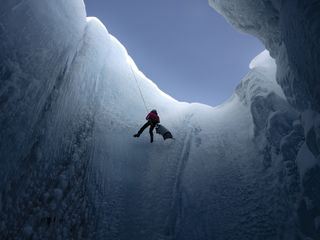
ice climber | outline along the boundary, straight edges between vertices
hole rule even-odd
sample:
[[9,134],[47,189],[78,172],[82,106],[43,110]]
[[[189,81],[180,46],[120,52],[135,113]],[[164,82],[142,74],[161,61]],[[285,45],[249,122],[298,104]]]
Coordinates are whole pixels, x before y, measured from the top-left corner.
[[132,136],[137,137],[139,137],[145,129],[149,126],[151,127],[149,128],[150,140],[151,144],[153,141],[153,131],[157,124],[160,123],[160,119],[156,110],[155,109],[151,111],[146,117],[147,122],[144,124],[138,132],[138,133]]

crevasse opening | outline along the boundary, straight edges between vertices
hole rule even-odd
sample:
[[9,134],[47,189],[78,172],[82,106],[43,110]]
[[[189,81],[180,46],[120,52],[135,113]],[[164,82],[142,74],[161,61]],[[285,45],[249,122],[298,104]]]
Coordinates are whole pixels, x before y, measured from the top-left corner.
[[[211,107],[203,104],[179,102],[164,93],[138,69],[121,43],[111,36],[101,22],[95,18],[86,19],[83,1],[29,1],[4,1],[0,13],[1,82],[0,87],[0,165],[0,239],[82,239],[252,239],[293,239],[297,236],[316,236],[316,228],[306,229],[297,223],[305,216],[312,218],[305,202],[309,198],[317,207],[317,194],[312,187],[317,183],[317,136],[318,112],[310,109],[301,113],[288,97],[296,88],[286,89],[282,81],[281,88],[276,81],[285,75],[294,76],[295,72],[286,65],[289,58],[281,45],[278,50],[269,47],[276,42],[266,38],[266,46],[277,59],[277,66],[266,50],[252,61],[248,73],[241,81],[228,101],[218,107]],[[173,133],[175,140],[164,141],[159,135],[151,145],[147,130],[138,139],[132,136],[143,124],[146,111],[132,73],[132,69],[136,76],[149,108],[157,108],[162,123]],[[231,15],[262,5],[245,3],[230,4],[220,1],[210,1],[224,14],[230,13],[228,20],[239,27],[245,26],[242,21],[251,26],[250,18],[256,18],[252,11],[249,19],[242,19],[243,15]],[[265,31],[272,36],[277,32],[268,25]],[[274,13],[275,9],[269,6],[266,15]],[[310,160],[307,164],[303,164],[306,157]]]

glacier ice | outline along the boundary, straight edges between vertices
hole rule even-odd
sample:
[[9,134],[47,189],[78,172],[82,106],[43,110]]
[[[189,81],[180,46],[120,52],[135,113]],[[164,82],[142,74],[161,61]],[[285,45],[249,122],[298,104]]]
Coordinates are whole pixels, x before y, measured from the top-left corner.
[[265,45],[277,62],[278,67],[277,80],[282,87],[290,103],[300,110],[310,107],[318,111],[320,103],[319,95],[320,89],[318,78],[319,74],[319,51],[318,43],[320,35],[320,25],[318,19],[318,14],[320,9],[320,5],[318,1],[281,0],[268,0],[262,1],[246,0],[242,1],[234,0],[227,1],[219,0],[209,0],[210,5],[226,17],[227,20],[239,30],[252,34],[258,37]]
[[[270,51],[264,51],[251,62],[249,72],[242,80],[229,100],[217,107],[179,102],[164,93],[140,71],[119,41],[109,33],[103,24],[96,18],[86,18],[84,1],[76,0],[64,1],[4,0],[0,12],[0,78],[0,167],[0,239],[7,239],[238,239],[293,239],[297,236],[315,237],[320,228],[311,227],[310,222],[318,222],[318,217],[311,215],[319,206],[318,196],[312,185],[319,182],[319,168],[315,167],[320,157],[315,155],[319,149],[319,125],[317,108],[307,111],[303,100],[315,107],[317,102],[300,92],[308,85],[303,81],[297,86],[298,75],[291,63],[296,58],[279,36],[279,8],[288,8],[285,0],[281,4],[276,1],[209,1],[213,6],[238,28],[259,37]],[[151,146],[146,133],[137,140],[131,136],[141,125],[146,113],[132,71],[136,76],[149,108],[156,108],[165,126],[171,129],[177,140],[164,143],[159,135]],[[300,224],[301,216],[307,216],[309,222]],[[307,156],[313,156],[312,160],[305,162]]]
[[[210,5],[222,14],[233,25],[239,30],[255,35],[264,42],[266,47],[277,62],[277,70],[276,79],[283,91],[288,101],[298,114],[298,119],[294,121],[294,128],[291,133],[281,140],[281,151],[285,151],[283,158],[287,173],[299,172],[300,181],[295,184],[299,186],[300,197],[293,199],[297,206],[293,211],[297,211],[297,227],[301,238],[319,239],[320,231],[314,224],[319,215],[320,203],[320,192],[317,184],[319,173],[319,140],[320,134],[319,130],[320,92],[319,72],[320,58],[320,48],[318,43],[320,35],[320,23],[319,19],[320,1],[276,0],[255,1],[251,0],[238,1],[234,0],[228,1],[216,0],[209,0]],[[307,202],[311,202],[313,207],[306,208]]]

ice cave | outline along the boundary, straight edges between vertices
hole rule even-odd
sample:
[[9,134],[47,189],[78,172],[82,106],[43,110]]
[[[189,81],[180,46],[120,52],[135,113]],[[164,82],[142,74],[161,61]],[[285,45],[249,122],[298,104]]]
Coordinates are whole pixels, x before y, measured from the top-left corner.
[[[43,239],[179,240],[320,240],[320,0],[208,0],[213,11],[218,11],[235,29],[251,34],[261,40],[267,49],[251,61],[246,77],[242,78],[230,99],[219,106],[213,107],[202,104],[179,102],[163,92],[139,70],[125,48],[97,18],[87,18],[84,0],[1,0],[0,13],[0,239]],[[162,115],[162,122],[170,129],[174,129],[175,141],[156,141],[150,146],[147,133],[137,139],[132,139],[132,133],[139,128],[145,110],[132,74],[132,70],[137,77],[149,107],[155,106]]]

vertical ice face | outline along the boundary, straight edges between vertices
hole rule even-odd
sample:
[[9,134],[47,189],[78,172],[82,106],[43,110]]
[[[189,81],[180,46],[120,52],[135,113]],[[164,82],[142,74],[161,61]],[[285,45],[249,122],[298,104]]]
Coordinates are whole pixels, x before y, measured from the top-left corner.
[[320,111],[320,103],[319,94],[320,90],[318,77],[319,75],[319,51],[318,42],[320,34],[319,26],[320,26],[317,16],[320,8],[319,3],[315,1],[304,1],[292,0],[280,1],[276,0],[258,1],[249,0],[243,1],[231,1],[209,0],[210,5],[226,17],[228,21],[238,29],[254,35],[261,39],[273,57],[277,58],[278,70],[277,79],[292,105],[301,110],[310,107],[316,111]]
[[[122,45],[108,33],[105,27],[95,18],[86,19],[83,1],[43,1],[28,1],[4,1],[1,8],[0,35],[1,41],[0,74],[1,78],[0,93],[1,121],[0,152],[0,193],[0,238],[8,239],[33,237],[43,239],[51,237],[68,239],[73,238],[98,239],[99,234],[111,236],[114,232],[103,228],[110,208],[103,205],[105,196],[110,196],[110,202],[119,200],[118,193],[113,195],[113,190],[117,191],[126,173],[121,167],[123,159],[129,158],[135,147],[123,147],[129,144],[134,132],[139,126],[140,119],[144,119],[146,113],[133,74],[134,72],[146,99],[148,108],[155,107],[165,116],[161,120],[170,120],[174,124],[184,117],[185,104],[179,103],[161,91],[138,70]],[[111,223],[113,218],[121,218],[115,214],[108,219]],[[65,226],[47,231],[58,224]],[[108,179],[108,186],[104,192],[104,184]],[[115,213],[120,209],[120,205],[115,207]],[[174,108],[180,105],[180,111]]]
[[265,45],[270,52],[273,57],[277,55],[277,51],[274,51],[277,46],[281,41],[280,31],[279,26],[279,17],[277,0],[275,1],[270,0],[266,1],[243,0],[243,1],[232,0],[228,1],[220,0],[209,0],[209,4],[216,10],[221,14],[226,17],[227,21],[234,26],[239,30],[244,31],[259,38]]
[[[210,5],[217,10],[233,25],[239,30],[247,32],[256,36],[264,42],[266,47],[276,59],[277,67],[277,80],[286,96],[288,101],[298,112],[300,121],[296,121],[287,114],[272,114],[269,119],[266,133],[271,145],[276,146],[282,154],[286,167],[287,174],[291,179],[295,172],[299,172],[299,176],[287,187],[292,193],[300,181],[303,198],[295,198],[298,206],[298,215],[299,229],[304,235],[316,240],[320,233],[320,229],[316,224],[319,213],[314,214],[320,209],[320,193],[318,184],[319,180],[320,133],[319,129],[320,95],[319,67],[320,63],[320,48],[318,43],[320,38],[320,23],[319,18],[320,6],[319,1],[310,1],[288,0],[280,1],[276,0],[256,1],[247,0],[243,1],[235,1],[209,0]],[[277,132],[290,133],[280,141],[277,136]],[[293,126],[291,132],[286,130],[289,125]]]
[[[288,61],[288,65],[291,71],[285,79],[278,81],[284,86],[289,85],[290,89],[288,93],[293,92],[293,95],[297,95],[296,103],[304,109],[309,108],[320,113],[320,82],[319,78],[320,72],[319,68],[320,62],[320,48],[319,44],[320,34],[320,22],[318,18],[320,9],[320,5],[318,1],[296,1],[284,1],[282,4],[280,14],[280,20],[281,36],[283,40],[283,46],[285,46],[287,53],[287,59],[279,58],[279,62]],[[292,75],[294,79],[290,79]],[[305,101],[301,101],[304,97]]]
[[[74,0],[68,1],[57,1],[15,0],[13,1],[1,1],[0,20],[0,53],[0,110],[0,160],[1,164],[0,173],[0,209],[1,213],[0,230],[1,239],[24,239],[32,237],[45,238],[50,234],[43,226],[57,224],[58,209],[66,209],[58,203],[64,198],[64,204],[73,205],[69,210],[70,214],[76,208],[84,208],[86,200],[81,200],[77,188],[69,193],[79,198],[78,204],[66,199],[63,194],[68,187],[65,183],[84,184],[85,179],[72,177],[66,170],[75,171],[80,167],[67,165],[58,168],[55,160],[61,166],[61,160],[65,157],[62,153],[58,159],[58,148],[54,152],[55,135],[49,136],[50,131],[49,126],[58,131],[59,122],[54,121],[55,112],[54,105],[61,96],[61,92],[72,64],[82,43],[86,25],[86,15],[83,2]],[[84,218],[74,215],[73,224],[79,223]]]
[[[299,176],[296,159],[300,166],[305,156],[314,156],[318,151],[317,139],[319,122],[313,110],[305,113],[301,122],[297,112],[287,103],[285,95],[294,97],[282,86],[282,90],[275,80],[276,68],[275,62],[266,50],[251,62],[249,72],[241,82],[230,99],[222,105],[214,108],[200,104],[181,103],[162,92],[155,84],[141,73],[119,41],[109,34],[104,25],[96,18],[86,18],[83,1],[77,0],[63,1],[7,0],[2,3],[0,14],[0,78],[0,183],[0,239],[168,239],[248,239],[252,236],[263,239],[276,239],[283,235],[285,239],[293,239],[298,231],[294,219],[294,207],[299,194]],[[277,57],[278,77],[285,71],[279,72],[279,66],[285,65],[288,73],[295,75],[289,65],[289,55],[275,47],[280,44],[278,21],[275,14],[281,7],[277,2],[237,1],[211,1],[221,12],[227,14],[231,22],[264,40],[272,55]],[[131,137],[144,122],[146,111],[138,88],[142,91],[148,109],[156,108],[164,125],[171,130],[176,141],[164,142],[158,138],[150,145],[147,131],[138,140]],[[310,168],[314,171],[304,179],[306,187],[317,180],[317,169],[312,169],[315,158],[302,168],[307,175]],[[310,214],[310,205],[300,204],[301,213]],[[304,195],[314,197],[312,189],[306,188],[309,192]],[[282,54],[288,61],[280,62]],[[296,88],[289,89],[297,94]]]
[[[0,115],[1,160],[9,164],[23,158],[22,153],[29,151],[37,137],[35,131],[40,123],[61,85],[64,77],[76,54],[78,48],[80,48],[86,24],[84,3],[74,0],[66,2],[62,1],[37,1],[33,0],[23,1],[2,1],[0,13],[0,34],[1,42],[0,46],[1,56],[0,60],[1,64],[0,70],[1,82],[0,100],[1,112],[5,113]],[[1,180],[6,174],[1,172]],[[1,171],[7,171],[2,167]]]

